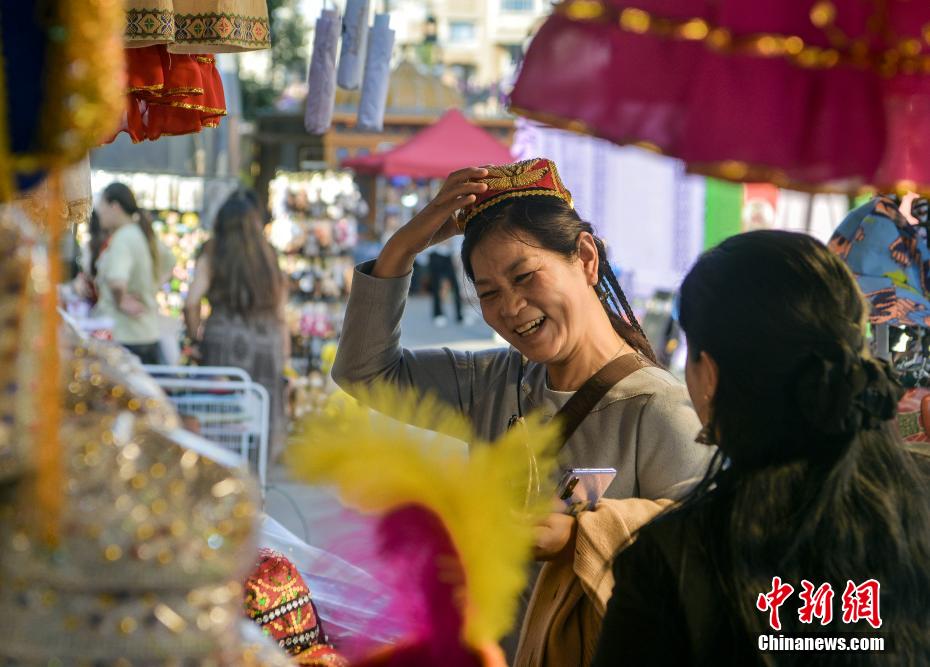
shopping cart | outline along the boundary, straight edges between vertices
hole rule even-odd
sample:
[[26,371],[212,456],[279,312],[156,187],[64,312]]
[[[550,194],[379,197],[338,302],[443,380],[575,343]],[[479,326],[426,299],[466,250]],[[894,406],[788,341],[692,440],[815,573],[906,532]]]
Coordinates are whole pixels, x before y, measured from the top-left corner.
[[269,395],[264,387],[252,381],[249,375],[241,369],[232,367],[176,366],[146,365],[145,369],[166,393],[189,430],[195,431],[202,437],[238,454],[240,458],[257,475],[263,498],[267,485],[268,447],[270,411]]

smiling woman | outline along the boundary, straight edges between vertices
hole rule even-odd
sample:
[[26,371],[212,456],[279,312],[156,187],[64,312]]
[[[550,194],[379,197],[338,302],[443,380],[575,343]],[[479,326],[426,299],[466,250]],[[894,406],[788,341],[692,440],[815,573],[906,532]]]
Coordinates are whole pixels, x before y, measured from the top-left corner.
[[[380,381],[431,393],[465,414],[482,441],[495,441],[525,409],[563,417],[569,400],[600,382],[605,392],[579,413],[572,431],[565,429],[559,458],[562,468],[615,468],[618,472],[596,509],[573,516],[554,512],[537,530],[536,558],[544,563],[536,580],[513,665],[583,665],[591,661],[612,579],[609,560],[629,541],[631,532],[661,510],[663,499],[680,499],[705,472],[714,449],[693,442],[700,426],[683,385],[654,364],[654,355],[606,260],[603,243],[572,208],[571,197],[551,160],[539,159],[510,165],[465,169],[451,174],[435,199],[387,242],[377,260],[358,266],[333,375],[343,388]],[[476,285],[484,320],[510,344],[510,348],[471,353],[442,349],[409,351],[400,347],[400,325],[415,255],[459,232],[464,232],[462,257],[466,272]]]

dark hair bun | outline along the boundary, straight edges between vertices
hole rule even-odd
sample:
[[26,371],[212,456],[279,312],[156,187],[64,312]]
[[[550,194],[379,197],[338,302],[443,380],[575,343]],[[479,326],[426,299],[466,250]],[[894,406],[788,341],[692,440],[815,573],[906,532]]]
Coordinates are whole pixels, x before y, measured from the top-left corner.
[[812,428],[827,435],[850,437],[862,430],[874,429],[895,416],[903,389],[890,365],[885,362],[864,356],[842,344],[838,344],[832,354],[814,353],[802,368],[796,384],[796,397],[800,413]]

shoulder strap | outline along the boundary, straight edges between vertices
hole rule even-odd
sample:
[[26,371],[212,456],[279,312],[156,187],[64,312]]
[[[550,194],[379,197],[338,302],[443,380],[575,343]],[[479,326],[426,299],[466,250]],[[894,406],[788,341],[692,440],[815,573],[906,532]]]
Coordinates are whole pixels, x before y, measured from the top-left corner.
[[631,353],[615,358],[609,362],[584,383],[556,414],[555,419],[560,419],[562,432],[561,445],[564,445],[594,407],[611,388],[637,370],[654,365],[638,353]]

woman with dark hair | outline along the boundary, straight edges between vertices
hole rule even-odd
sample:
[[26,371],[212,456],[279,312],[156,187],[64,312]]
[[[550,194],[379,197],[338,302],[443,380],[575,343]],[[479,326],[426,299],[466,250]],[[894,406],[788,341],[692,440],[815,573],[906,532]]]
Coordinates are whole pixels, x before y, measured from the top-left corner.
[[[617,557],[614,567],[616,585],[607,612],[595,665],[930,664],[930,515],[927,458],[907,450],[892,424],[900,388],[887,365],[870,357],[865,342],[867,307],[846,264],[819,242],[805,235],[776,231],[759,231],[732,237],[703,255],[687,276],[681,289],[680,322],[688,341],[687,384],[703,426],[703,441],[718,445],[717,465],[683,505],[642,529],[635,544]],[[775,624],[785,635],[840,635],[843,631],[884,635],[889,653],[766,653]]]
[[[211,366],[229,366],[241,368],[268,391],[271,402],[270,455],[273,461],[281,451],[285,437],[284,368],[290,353],[290,341],[285,322],[286,284],[278,265],[276,253],[263,235],[263,217],[253,192],[240,189],[232,194],[218,211],[211,236],[196,263],[194,277],[186,298],[184,314],[188,335],[198,348],[201,362]],[[206,297],[212,311],[205,323],[201,323],[201,302]]]
[[[478,437],[493,442],[527,411],[536,410],[563,420],[563,441],[559,459],[564,469],[616,467],[617,473],[596,510],[574,516],[554,512],[539,529],[535,557],[548,562],[539,577],[515,665],[581,665],[591,659],[609,587],[609,559],[640,520],[659,509],[654,499],[680,498],[704,475],[713,452],[693,443],[700,427],[682,384],[654,364],[654,354],[607,261],[604,244],[577,214],[552,162],[542,159],[498,167],[465,169],[451,174],[435,199],[387,242],[377,260],[357,267],[332,376],[351,393],[353,384],[383,382],[431,393],[468,416]],[[484,320],[510,344],[510,348],[471,353],[443,349],[410,351],[400,348],[400,324],[415,256],[464,229],[462,258],[467,276],[475,284]]]
[[109,242],[102,252],[98,263],[97,284],[99,295],[98,310],[100,314],[112,318],[114,322],[113,337],[147,364],[160,364],[164,360],[159,341],[161,337],[156,296],[161,284],[167,279],[175,263],[173,253],[156,238],[150,221],[144,212],[139,209],[132,191],[123,183],[113,182],[104,189],[96,210],[101,227],[110,234]]

